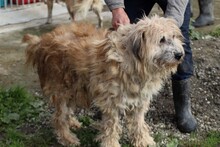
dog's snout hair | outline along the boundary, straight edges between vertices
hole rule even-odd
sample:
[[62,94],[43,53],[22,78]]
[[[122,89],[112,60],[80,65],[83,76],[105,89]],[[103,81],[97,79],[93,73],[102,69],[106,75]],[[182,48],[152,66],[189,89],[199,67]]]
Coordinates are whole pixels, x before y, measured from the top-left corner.
[[97,128],[100,132],[96,139],[100,142],[100,147],[120,147],[119,139],[123,128],[120,120],[119,111],[125,114],[126,126],[128,130],[128,136],[133,146],[138,147],[142,147],[155,144],[153,139],[149,133],[149,128],[144,119],[145,114],[149,108],[150,102],[154,95],[156,95],[163,85],[164,80],[170,77],[171,73],[176,71],[177,67],[180,63],[184,52],[182,45],[182,37],[180,29],[176,26],[175,21],[171,19],[155,16],[151,18],[144,17],[136,24],[121,25],[116,31],[108,31],[105,29],[97,29],[93,26],[88,24],[76,23],[60,26],[51,32],[38,37],[31,35],[25,35],[23,41],[29,44],[26,50],[27,62],[36,67],[42,89],[45,95],[50,97],[51,102],[55,108],[53,119],[53,125],[59,142],[65,145],[79,145],[80,143],[76,135],[71,132],[70,128],[77,129],[81,124],[73,114],[76,107],[89,107],[93,105],[99,108],[102,113],[102,119],[99,123],[99,128]]

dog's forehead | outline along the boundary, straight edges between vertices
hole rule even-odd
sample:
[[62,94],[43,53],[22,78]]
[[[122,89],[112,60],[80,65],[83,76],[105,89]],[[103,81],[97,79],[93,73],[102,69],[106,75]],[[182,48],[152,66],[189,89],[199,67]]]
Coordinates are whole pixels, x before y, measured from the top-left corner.
[[179,34],[173,29],[171,28],[173,27],[166,27],[160,24],[157,24],[153,23],[149,25],[145,25],[143,30],[142,31],[147,34],[149,35],[147,36],[152,35],[154,35],[155,37],[155,35],[159,37],[162,36],[169,37]]
[[156,16],[149,18],[148,17],[144,17],[138,22],[141,27],[141,25],[147,28],[154,29],[156,30],[154,31],[159,31],[166,32],[170,30],[172,33],[172,29],[174,32],[174,30],[178,30],[178,26],[177,26],[175,21],[174,20],[170,18],[167,18]]
[[162,34],[164,33],[168,35],[172,35],[176,34],[179,35],[179,30],[178,26],[177,26],[175,21],[173,19],[167,18],[156,16],[155,16],[151,18],[145,17],[139,21],[139,23],[140,27],[144,27],[145,29],[143,30],[147,30],[151,29],[149,30]]

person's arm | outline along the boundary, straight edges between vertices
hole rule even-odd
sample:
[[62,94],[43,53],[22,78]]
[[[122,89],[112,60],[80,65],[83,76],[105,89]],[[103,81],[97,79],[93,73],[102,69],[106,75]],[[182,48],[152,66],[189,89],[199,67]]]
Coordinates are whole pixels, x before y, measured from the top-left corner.
[[111,12],[112,10],[112,27],[113,25],[114,29],[116,29],[120,26],[118,25],[125,24],[129,24],[130,22],[130,21],[125,11],[124,10],[125,6],[124,5],[124,0],[105,0],[106,5],[107,5],[110,10]]
[[178,26],[181,27],[183,23],[185,10],[186,10],[186,7],[189,1],[190,0],[168,0],[167,8],[165,12],[165,17],[167,17],[172,18],[176,20]]

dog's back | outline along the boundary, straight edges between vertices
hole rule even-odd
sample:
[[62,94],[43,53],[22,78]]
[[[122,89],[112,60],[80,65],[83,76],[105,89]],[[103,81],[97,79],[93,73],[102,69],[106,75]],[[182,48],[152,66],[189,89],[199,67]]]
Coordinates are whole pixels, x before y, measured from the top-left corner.
[[[39,37],[28,34],[24,36],[23,41],[29,44],[26,50],[27,64],[31,64],[37,68],[38,76],[39,74],[40,83],[44,93],[48,96],[51,96],[57,93],[63,93],[63,98],[68,97],[77,91],[81,91],[76,89],[79,88],[72,85],[82,85],[88,80],[84,73],[91,63],[92,57],[89,55],[95,54],[88,49],[93,47],[92,40],[101,39],[105,38],[106,31],[98,31],[94,26],[86,24],[74,24],[63,26],[57,28],[51,32],[46,34]],[[80,101],[77,102],[83,102],[83,98],[80,96]],[[80,79],[84,79],[83,81]],[[82,95],[80,93],[78,95]],[[78,83],[82,82],[81,84]]]
[[79,13],[84,17],[85,17],[90,9],[93,10],[99,10],[101,11],[103,7],[103,5],[101,1],[102,0],[83,0],[77,1],[79,0],[74,0],[74,5],[73,7],[74,11],[78,12]]

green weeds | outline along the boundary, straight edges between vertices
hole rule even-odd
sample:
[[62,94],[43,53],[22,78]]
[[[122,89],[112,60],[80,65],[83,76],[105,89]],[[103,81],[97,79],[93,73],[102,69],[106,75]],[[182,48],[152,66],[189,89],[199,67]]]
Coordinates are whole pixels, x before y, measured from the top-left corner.
[[40,111],[39,107],[40,108],[43,104],[43,101],[38,101],[33,97],[25,91],[25,89],[21,87],[16,86],[9,89],[5,89],[1,88],[0,91],[0,126],[8,126],[13,127],[18,125],[24,122],[28,122],[30,121],[39,115]]
[[205,33],[199,32],[201,31],[196,30],[194,26],[190,25],[189,28],[190,38],[193,40],[199,40],[205,38],[206,36],[210,36],[215,38],[219,38],[220,36],[220,26],[219,26],[213,30],[209,32]]
[[[31,139],[31,134],[25,133],[27,132],[34,129],[35,125],[39,125],[40,117],[40,116],[44,116],[46,115],[44,111],[43,112],[44,103],[40,98],[34,97],[30,94],[23,88],[18,86],[15,86],[9,89],[0,88],[0,133],[1,131],[0,139],[0,146],[3,147],[20,147],[27,146],[26,142],[27,144]],[[24,129],[25,124],[35,124]],[[36,130],[35,133],[37,133]]]
[[211,36],[216,37],[220,37],[220,26],[218,27],[212,31],[210,33]]
[[201,38],[205,35],[204,34],[198,31],[196,31],[194,26],[190,25],[189,28],[190,37],[192,40],[196,40],[203,39]]

